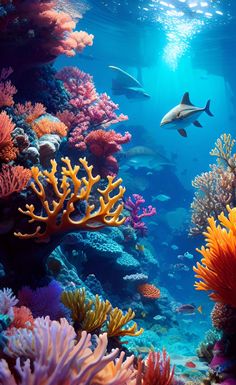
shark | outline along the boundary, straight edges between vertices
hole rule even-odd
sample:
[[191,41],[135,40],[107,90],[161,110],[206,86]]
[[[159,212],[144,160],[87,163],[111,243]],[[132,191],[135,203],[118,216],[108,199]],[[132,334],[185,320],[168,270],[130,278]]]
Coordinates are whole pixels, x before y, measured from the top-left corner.
[[145,168],[149,170],[156,171],[160,171],[166,166],[173,166],[173,163],[167,159],[164,155],[162,155],[157,151],[155,151],[148,147],[144,146],[135,146],[124,152],[120,154],[121,170],[127,170],[131,168],[138,170],[141,168]]
[[210,100],[208,100],[205,107],[201,108],[193,105],[190,100],[189,93],[185,92],[180,103],[180,104],[171,109],[162,119],[160,125],[168,129],[174,129],[178,131],[181,136],[187,137],[187,133],[185,128],[192,124],[198,127],[202,127],[202,126],[198,119],[203,112],[206,112],[208,116],[213,116],[210,110]]
[[129,99],[149,99],[150,97],[145,91],[140,82],[132,76],[123,70],[118,67],[113,66],[109,66],[109,67],[116,75],[116,76],[112,81],[112,91],[113,95],[124,95]]

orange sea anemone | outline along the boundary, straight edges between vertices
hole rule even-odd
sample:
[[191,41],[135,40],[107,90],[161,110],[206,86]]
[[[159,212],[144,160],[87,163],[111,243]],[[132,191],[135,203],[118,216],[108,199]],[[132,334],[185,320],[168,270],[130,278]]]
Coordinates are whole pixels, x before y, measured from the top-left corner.
[[144,284],[140,284],[138,287],[138,291],[143,297],[152,299],[156,299],[160,298],[160,290],[155,286],[151,284],[145,283]]
[[218,226],[212,217],[208,219],[209,226],[207,228],[207,232],[203,233],[206,238],[206,247],[202,246],[201,250],[196,250],[202,254],[203,258],[193,269],[196,274],[195,276],[201,280],[195,283],[195,288],[198,290],[211,291],[210,296],[212,300],[236,307],[236,224],[236,208],[231,208],[227,205],[228,217],[222,212],[218,217],[220,223]]

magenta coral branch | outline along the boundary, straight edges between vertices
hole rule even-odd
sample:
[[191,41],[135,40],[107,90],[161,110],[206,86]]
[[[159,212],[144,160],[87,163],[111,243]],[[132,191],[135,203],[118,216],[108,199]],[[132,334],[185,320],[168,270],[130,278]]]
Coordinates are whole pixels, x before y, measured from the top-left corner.
[[147,227],[146,225],[142,220],[143,218],[152,216],[156,214],[156,209],[152,206],[150,205],[146,208],[142,208],[141,205],[146,202],[145,201],[145,200],[141,195],[137,194],[133,194],[132,197],[128,197],[128,198],[125,203],[125,208],[130,214],[127,218],[125,223],[129,225],[139,232],[140,235],[142,236],[146,235],[147,231]]

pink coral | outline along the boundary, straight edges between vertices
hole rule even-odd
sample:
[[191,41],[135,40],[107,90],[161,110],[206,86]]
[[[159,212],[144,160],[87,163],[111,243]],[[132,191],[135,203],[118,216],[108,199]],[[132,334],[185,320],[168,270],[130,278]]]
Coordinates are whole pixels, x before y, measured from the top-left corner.
[[[80,150],[85,150],[86,148],[85,138],[89,131],[98,128],[106,128],[113,124],[122,121],[127,120],[127,116],[122,114],[118,115],[114,112],[118,109],[118,105],[113,102],[107,94],[98,94],[95,88],[92,77],[75,67],[66,67],[57,73],[57,78],[63,81],[64,85],[68,92],[70,97],[69,102],[70,106],[64,116],[62,111],[59,116],[63,116],[62,121],[69,121],[70,125],[70,133],[69,142],[71,146]],[[68,113],[69,110],[71,114]]]
[[0,112],[0,159],[6,162],[8,162],[15,159],[17,155],[18,151],[18,150],[14,145],[11,135],[15,127],[15,125],[5,111]]
[[30,102],[26,102],[23,104],[17,103],[15,107],[14,112],[17,115],[24,115],[25,117],[25,121],[30,124],[31,123],[42,115],[46,113],[46,109],[42,103],[37,103],[33,104],[29,101]]

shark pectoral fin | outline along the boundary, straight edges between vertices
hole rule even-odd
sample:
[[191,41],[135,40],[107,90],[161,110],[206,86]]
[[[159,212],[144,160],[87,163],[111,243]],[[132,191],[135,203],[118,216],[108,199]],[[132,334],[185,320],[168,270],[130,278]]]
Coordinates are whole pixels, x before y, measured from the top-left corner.
[[196,121],[193,122],[193,124],[197,127],[203,127],[200,122],[196,120]]
[[179,134],[183,137],[187,137],[187,133],[185,129],[178,129]]

